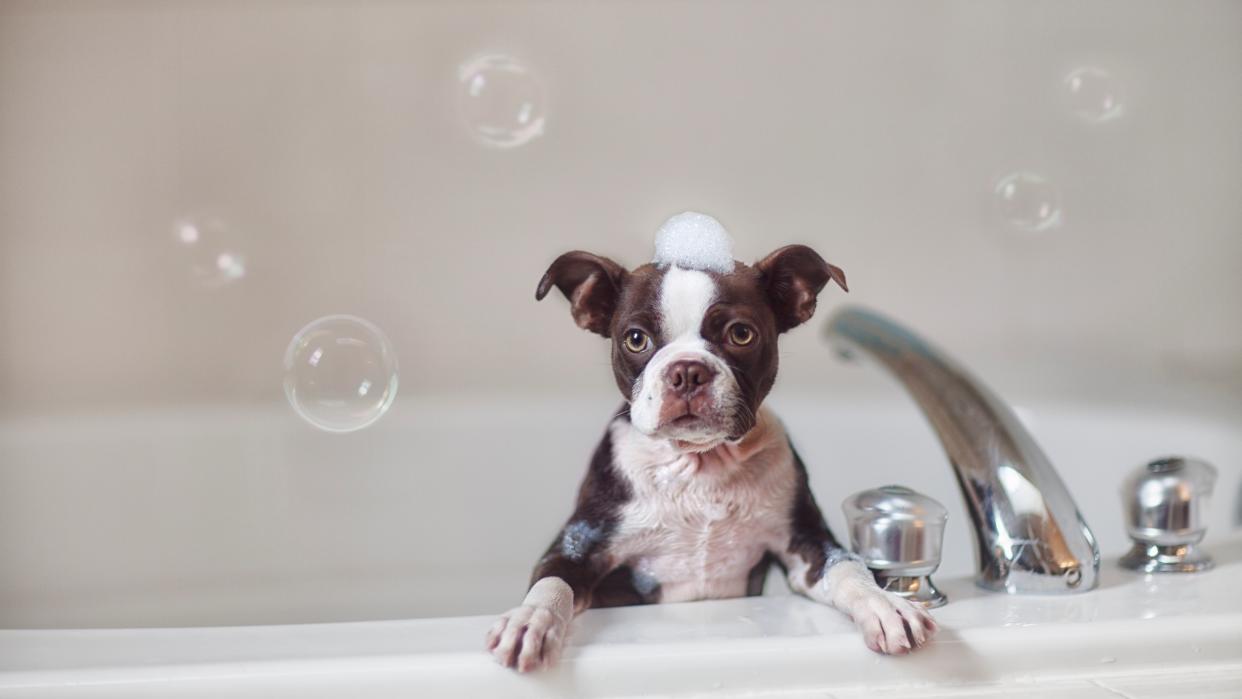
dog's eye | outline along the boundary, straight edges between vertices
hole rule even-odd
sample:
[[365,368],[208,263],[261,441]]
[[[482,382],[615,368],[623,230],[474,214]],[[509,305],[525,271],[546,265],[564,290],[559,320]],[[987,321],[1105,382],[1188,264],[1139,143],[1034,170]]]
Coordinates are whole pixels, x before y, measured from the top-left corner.
[[635,353],[641,353],[647,350],[651,346],[651,341],[647,334],[640,330],[632,329],[626,332],[623,340],[623,344],[628,351]]
[[756,331],[751,327],[742,323],[735,323],[727,329],[728,340],[733,344],[737,346],[745,346],[750,344],[756,339]]

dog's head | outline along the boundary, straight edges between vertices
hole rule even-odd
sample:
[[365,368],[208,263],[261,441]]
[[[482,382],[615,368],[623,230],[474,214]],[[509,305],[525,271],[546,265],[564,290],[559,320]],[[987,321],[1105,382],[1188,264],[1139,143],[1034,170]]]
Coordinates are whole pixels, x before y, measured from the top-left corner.
[[773,385],[778,366],[777,337],[812,318],[818,294],[831,279],[846,289],[845,274],[807,246],[791,245],[775,251],[752,266],[731,260],[700,269],[657,261],[629,271],[609,259],[581,251],[567,252],[555,260],[540,281],[535,296],[541,300],[555,285],[571,303],[571,314],[579,326],[612,340],[612,364],[617,385],[630,405],[631,422],[643,433],[672,440],[686,450],[705,450],[742,437],[755,425],[757,409]]

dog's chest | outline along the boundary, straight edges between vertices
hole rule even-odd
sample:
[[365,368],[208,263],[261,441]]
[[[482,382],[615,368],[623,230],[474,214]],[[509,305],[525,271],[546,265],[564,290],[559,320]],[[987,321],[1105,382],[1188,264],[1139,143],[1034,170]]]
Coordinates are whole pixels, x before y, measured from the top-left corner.
[[659,586],[661,602],[742,596],[746,593],[750,570],[763,559],[766,552],[788,545],[790,504],[795,483],[792,454],[774,419],[768,428],[776,433],[764,436],[761,442],[721,449],[704,455],[679,455],[659,449],[659,445],[645,444],[640,436],[618,443],[617,465],[630,479],[634,497],[622,510],[611,548],[618,564],[630,565],[641,588]]

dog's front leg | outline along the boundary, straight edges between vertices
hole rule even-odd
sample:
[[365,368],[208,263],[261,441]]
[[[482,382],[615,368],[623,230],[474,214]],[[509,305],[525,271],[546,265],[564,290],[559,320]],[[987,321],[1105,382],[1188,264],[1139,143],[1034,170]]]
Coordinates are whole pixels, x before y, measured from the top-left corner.
[[924,607],[880,588],[871,573],[859,558],[840,546],[830,531],[809,489],[805,469],[795,453],[795,465],[800,479],[793,508],[789,545],[777,555],[786,569],[791,589],[812,599],[833,606],[850,616],[863,633],[866,645],[873,651],[889,654],[904,654],[926,643],[937,630],[936,623]]
[[552,666],[558,660],[574,616],[589,606],[592,594],[598,584],[612,569],[607,544],[612,521],[591,516],[598,508],[592,508],[596,479],[588,478],[583,487],[586,497],[536,566],[531,578],[532,583],[521,605],[503,614],[486,634],[486,646],[500,664],[525,672]]
[[580,487],[577,505],[569,520],[535,567],[528,592],[522,604],[502,615],[486,634],[486,647],[502,665],[526,672],[550,666],[558,659],[573,617],[591,605],[591,597],[597,586],[617,566],[609,550],[612,531],[616,524],[616,511],[629,497],[628,487],[614,472],[611,433],[607,430],[596,450],[586,477]]
[[924,607],[882,589],[877,585],[871,572],[858,559],[835,556],[830,548],[822,572],[817,579],[812,573],[813,567],[802,561],[790,568],[789,583],[792,589],[814,600],[831,605],[850,616],[863,633],[865,645],[873,651],[888,654],[905,654],[925,644],[937,630],[936,624]]
[[526,672],[551,666],[558,660],[573,617],[589,605],[591,592],[608,571],[598,555],[587,555],[586,551],[566,551],[565,540],[573,540],[575,523],[570,523],[537,566],[532,577],[533,582],[521,605],[503,614],[487,633],[486,644],[499,664]]
[[525,672],[554,664],[558,658],[574,612],[572,589],[560,578],[550,576],[541,579],[532,586],[521,605],[503,614],[489,630],[486,642],[494,657],[502,665]]

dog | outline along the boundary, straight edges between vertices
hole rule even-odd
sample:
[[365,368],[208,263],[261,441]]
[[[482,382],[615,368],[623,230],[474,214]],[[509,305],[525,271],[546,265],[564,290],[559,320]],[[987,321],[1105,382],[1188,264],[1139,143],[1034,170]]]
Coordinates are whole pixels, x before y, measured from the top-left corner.
[[502,615],[486,634],[486,648],[500,664],[524,673],[551,666],[558,660],[574,616],[587,608],[759,595],[771,564],[783,567],[791,590],[836,608],[853,618],[870,650],[902,655],[928,642],[938,627],[922,606],[880,589],[870,571],[832,535],[809,488],[807,471],[777,418],[762,404],[778,373],[777,337],[810,320],[820,292],[831,280],[848,292],[845,274],[806,245],[788,245],[750,266],[716,254],[713,259],[660,259],[628,271],[611,259],[580,251],[566,252],[553,262],[538,284],[535,299],[542,300],[554,286],[568,299],[573,320],[584,329],[610,339],[613,374],[625,402],[596,447],[569,520],[537,564],[523,604]]

